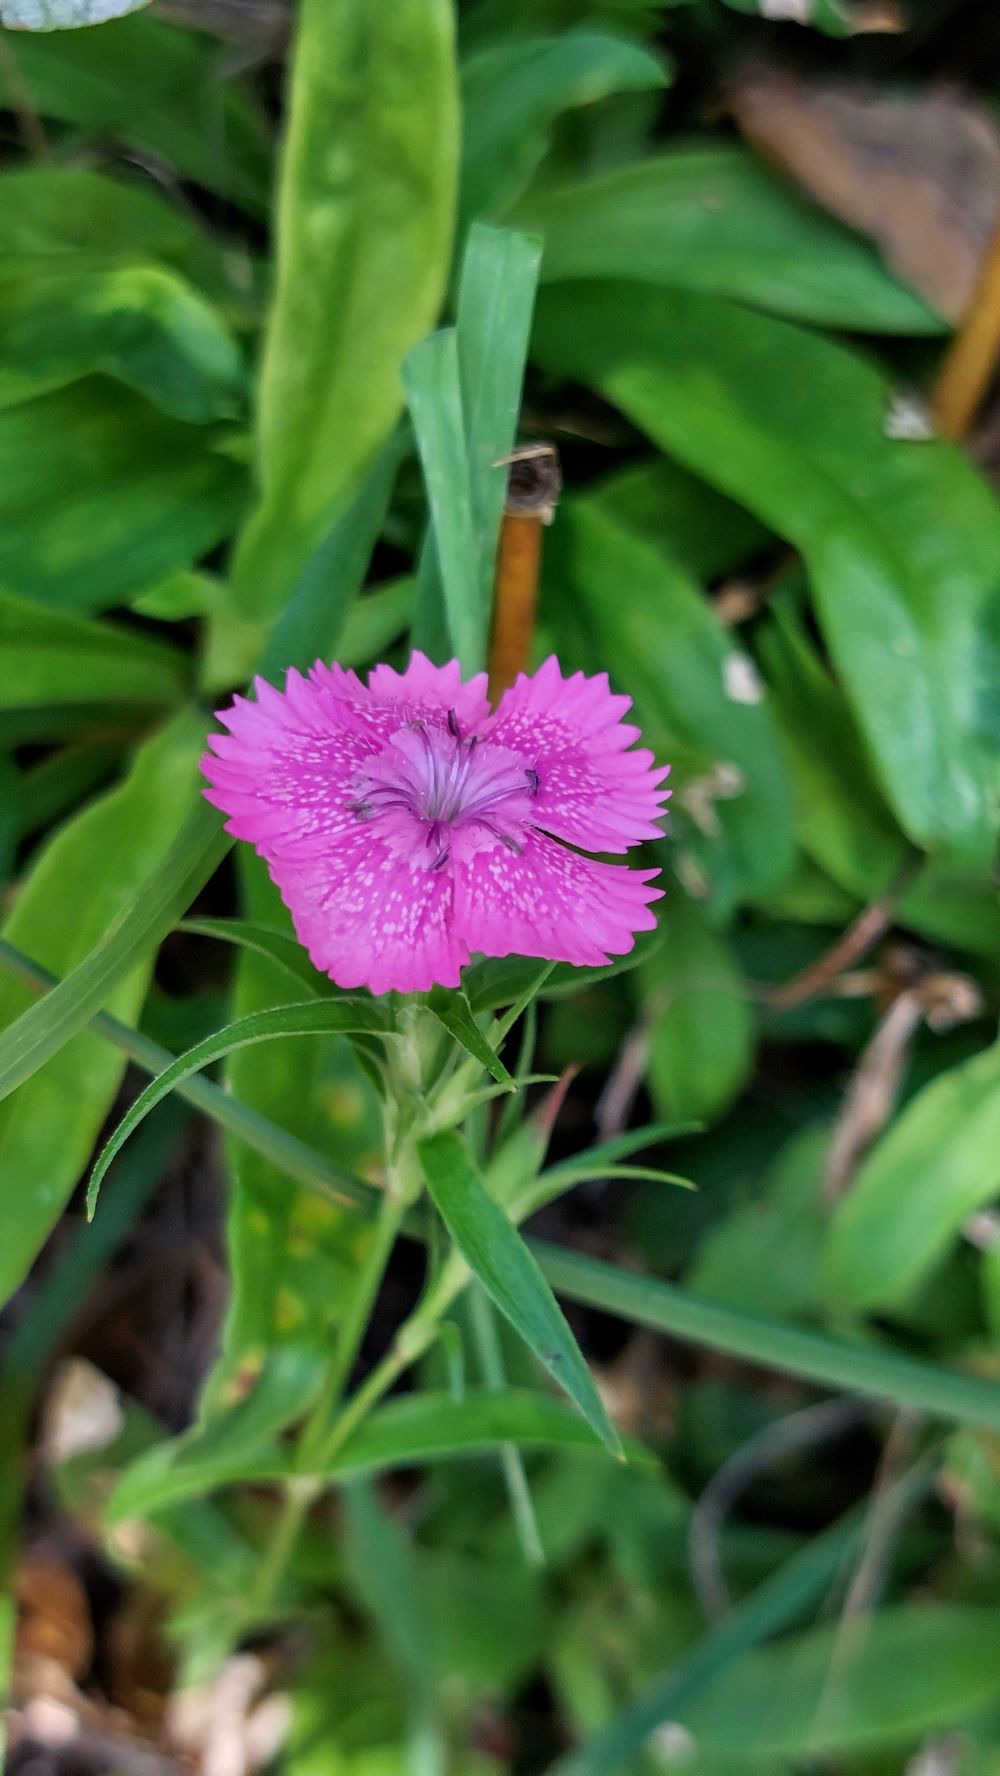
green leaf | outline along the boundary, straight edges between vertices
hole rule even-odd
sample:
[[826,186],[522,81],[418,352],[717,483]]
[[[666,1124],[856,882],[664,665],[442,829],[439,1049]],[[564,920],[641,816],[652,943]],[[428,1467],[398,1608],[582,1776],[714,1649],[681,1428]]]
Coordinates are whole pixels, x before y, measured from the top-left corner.
[[95,372],[111,375],[138,391],[175,419],[201,424],[237,416],[244,405],[245,379],[240,351],[215,308],[174,273],[151,265],[87,273],[48,274],[22,279],[0,291],[0,408],[6,408]]
[[684,849],[692,854],[719,907],[779,883],[790,867],[794,849],[791,790],[769,708],[751,658],[715,616],[705,596],[662,544],[656,546],[627,530],[608,506],[567,500],[561,508],[558,540],[550,554],[562,598],[584,614],[594,664],[606,667],[617,687],[633,696],[644,740],[661,759],[673,762],[671,815],[682,828]]
[[538,232],[544,238],[544,281],[618,278],[723,296],[799,320],[858,331],[936,335],[948,332],[947,323],[886,269],[873,248],[769,172],[747,150],[720,142],[678,147],[648,160],[632,160],[607,172],[546,187],[525,199],[514,214],[518,224]]
[[346,616],[337,649],[338,662],[346,667],[362,667],[383,659],[391,646],[411,625],[415,608],[416,586],[413,577],[407,576],[366,591],[352,606]]
[[556,36],[520,36],[488,46],[469,57],[462,67],[463,143],[461,210],[467,218],[494,216],[523,190],[544,155],[554,120],[567,109],[600,101],[616,92],[654,89],[668,82],[665,62],[638,43],[609,31],[578,27]]
[[191,918],[180,922],[178,929],[192,934],[216,939],[267,958],[274,963],[288,976],[310,989],[314,996],[333,994],[338,991],[330,980],[316,970],[302,946],[289,932],[251,920],[239,919]]
[[630,461],[587,488],[586,504],[613,516],[624,527],[661,549],[666,544],[672,559],[699,585],[711,584],[741,569],[750,558],[762,552],[774,541],[766,527],[744,509],[670,459],[657,456]]
[[935,939],[994,959],[1000,951],[1000,923],[996,893],[977,872],[956,871],[930,858],[899,892],[900,873],[915,856],[894,821],[876,784],[856,724],[843,693],[821,661],[808,636],[804,617],[793,610],[790,600],[780,596],[770,602],[766,620],[756,628],[755,641],[768,681],[770,700],[780,726],[796,792],[796,823],[800,844],[831,879],[860,901],[872,900],[896,886],[899,922]]
[[[447,1393],[426,1391],[392,1400],[372,1413],[322,1472],[327,1479],[340,1480],[467,1457],[494,1455],[505,1443],[525,1448],[553,1448],[595,1456],[600,1448],[579,1415],[539,1392],[510,1388],[500,1395],[488,1389],[468,1390],[459,1401]],[[110,1522],[147,1514],[203,1495],[220,1486],[248,1480],[268,1482],[291,1476],[292,1452],[271,1441],[227,1450],[190,1434],[161,1444],[135,1461],[120,1479],[109,1508]],[[638,1459],[644,1453],[632,1444],[628,1453]]]
[[444,1133],[419,1142],[420,1157],[430,1193],[461,1256],[495,1303],[541,1362],[561,1385],[606,1447],[617,1453],[620,1444],[571,1332],[534,1259],[500,1206],[488,1195],[463,1141],[454,1133]]
[[276,1006],[236,1020],[186,1051],[141,1093],[100,1153],[93,1168],[88,1193],[88,1214],[93,1214],[101,1181],[114,1157],[147,1113],[183,1079],[236,1050],[275,1038],[308,1035],[347,1034],[387,1035],[390,1028],[387,1013],[376,1001],[346,998],[333,1001],[318,1001]]
[[116,704],[167,706],[178,702],[186,689],[187,663],[181,653],[136,631],[108,623],[89,622],[0,591],[0,650],[5,668],[0,688],[0,709],[14,709],[46,704]]
[[825,1281],[837,1299],[857,1309],[882,1309],[902,1305],[945,1256],[969,1215],[996,1196],[1000,1182],[1000,1047],[995,1046],[939,1074],[907,1105],[873,1149],[834,1213],[824,1257]]
[[493,1079],[510,1090],[515,1090],[515,1082],[475,1022],[467,999],[461,991],[435,987],[430,992],[428,1000],[429,1009],[454,1038],[479,1062]]
[[[994,590],[1000,519],[992,494],[950,444],[893,441],[885,434],[891,389],[880,372],[843,347],[792,325],[709,298],[624,284],[593,284],[572,289],[572,301],[552,290],[540,296],[536,348],[548,367],[592,383],[687,465],[755,512],[800,549],[808,566],[817,613],[883,788],[905,832],[914,842],[983,867],[995,843],[996,736],[990,731],[989,694],[1000,669]],[[946,548],[936,513],[949,510]]]
[[[231,1290],[218,1359],[204,1387],[202,1413],[212,1415],[240,1392],[271,1350],[293,1348],[322,1372],[328,1364],[331,1339],[351,1298],[351,1281],[368,1248],[372,1228],[346,1211],[342,1200],[321,1201],[306,1179],[293,1189],[278,1154],[263,1152],[234,1126],[226,1149],[231,1181],[226,1220],[226,1243]],[[339,1165],[380,1176],[383,1163],[382,1106],[345,1039],[310,1036],[237,1051],[224,1069],[226,1089],[257,1116],[308,1144],[309,1151],[336,1155]],[[289,916],[260,859],[242,847],[238,862],[242,899],[252,921],[231,923],[254,934],[253,948],[242,951],[234,982],[233,1014],[241,1017],[268,1009],[288,998],[288,973],[304,969],[312,994],[334,995],[334,985],[315,971],[292,934]],[[262,937],[264,920],[279,928]]]
[[[56,970],[68,969],[101,938],[173,840],[181,823],[204,733],[201,718],[185,712],[140,749],[127,780],[91,804],[52,836],[31,868],[4,929],[6,936]],[[77,1184],[100,1127],[112,1106],[125,1061],[91,1034],[81,1034],[0,1109],[0,1199],[4,1204],[4,1236],[0,1253],[0,1298],[6,1299],[19,1284]],[[139,1015],[152,968],[153,950],[143,945],[107,996],[111,1011],[129,1020]],[[27,991],[8,976],[0,977],[0,1022],[6,1034],[31,998]]]
[[[374,1187],[335,1162],[201,1076],[195,1075],[175,1086],[177,1094],[213,1119],[224,1130],[236,1135],[285,1177],[303,1184],[312,1195],[326,1202],[351,1207],[367,1219],[374,1211],[376,1201]],[[175,1059],[171,1052],[131,1026],[101,1011],[89,1020],[92,1031],[151,1076],[161,1074]],[[0,967],[34,991],[52,992],[60,985],[58,977],[0,937]]]
[[91,613],[127,602],[130,596],[198,558],[229,532],[242,498],[242,472],[212,448],[212,435],[158,413],[131,391],[92,378],[0,412],[0,582],[17,592],[69,609]]
[[661,1117],[710,1121],[722,1114],[742,1089],[753,1066],[755,1050],[754,1016],[747,984],[725,940],[705,923],[697,907],[675,883],[661,918],[663,941],[636,976],[639,998],[649,1025],[649,1049],[646,1078],[656,1111]]
[[435,659],[457,651],[456,634],[468,635],[471,665],[483,665],[491,615],[498,535],[508,476],[501,460],[513,447],[520,409],[521,391],[539,263],[539,243],[515,232],[476,223],[470,231],[459,282],[455,339],[461,419],[455,397],[455,369],[446,335],[419,348],[407,370],[410,399],[422,454],[433,525],[421,559],[414,643]]
[[[457,338],[454,328],[433,333],[410,353],[403,367],[403,379],[421,461],[430,512],[434,555],[440,575],[448,653],[459,659],[466,677],[482,669],[485,660],[489,617],[480,594],[479,557],[473,511],[471,473],[460,382]],[[418,593],[418,612],[427,599],[422,585]],[[418,615],[418,639],[425,639]],[[432,571],[425,567],[422,579]]]
[[826,1223],[821,1194],[824,1162],[829,1142],[828,1127],[800,1129],[782,1149],[778,1159],[755,1188],[753,1201],[738,1205],[708,1229],[686,1280],[695,1293],[744,1309],[791,1318],[819,1313],[822,1298],[818,1283],[819,1263]]
[[272,124],[265,114],[227,78],[227,48],[203,32],[188,31],[138,12],[89,30],[70,33],[24,34],[7,39],[5,65],[0,71],[0,95],[15,109],[25,91],[35,112],[95,134],[102,143],[119,142],[263,216],[270,196]]
[[550,964],[523,957],[486,958],[474,963],[464,972],[463,987],[474,1013],[527,1003],[537,993],[544,997],[569,997],[580,988],[635,969],[651,954],[663,939],[658,929],[638,935],[633,950],[602,968],[583,968],[570,964]]
[[70,29],[100,24],[138,10],[150,0],[0,0],[0,24],[8,28],[33,31],[50,31]]
[[[163,939],[230,849],[231,839],[221,831],[217,813],[197,794],[192,794],[192,809],[173,847],[107,936],[39,1004],[29,1007],[10,1030],[0,1034],[0,1101],[63,1045],[105,1003],[114,984],[147,947]],[[323,560],[341,595],[332,600],[326,580],[307,573],[277,623],[259,663],[265,677],[293,664],[305,670],[324,649],[330,629],[341,621],[345,601],[354,594],[364,574],[389,494],[394,458],[388,449],[373,469],[356,500],[339,521],[325,548]]]
[[969,1421],[1000,1430],[1000,1389],[993,1381],[923,1361],[872,1344],[841,1339],[711,1301],[656,1278],[642,1277],[577,1253],[532,1240],[531,1247],[545,1275],[561,1294],[631,1322],[838,1390],[886,1400],[949,1421]]
[[[560,1758],[551,1768],[552,1776],[613,1776],[642,1753],[658,1725],[677,1719],[680,1711],[705,1690],[718,1675],[739,1664],[751,1648],[799,1620],[808,1608],[819,1602],[842,1575],[861,1538],[863,1524],[858,1514],[851,1513],[809,1540],[805,1546],[744,1599],[734,1605],[716,1625],[619,1712],[588,1742]],[[746,1768],[742,1752],[737,1769]]]
[[996,1659],[1000,1611],[923,1602],[878,1611],[846,1637],[842,1622],[831,1622],[742,1657],[706,1687],[698,1699],[676,1715],[706,1750],[737,1752],[741,1758],[773,1756],[796,1761],[814,1757],[863,1755],[884,1746],[914,1746],[924,1733],[972,1716],[1000,1694],[1000,1675]]
[[217,298],[232,304],[240,296],[232,268],[238,277],[245,268],[231,240],[219,245],[184,208],[172,206],[151,186],[144,187],[76,166],[7,167],[0,183],[0,282],[44,274],[82,274],[154,264],[172,268]]
[[260,503],[238,550],[233,576],[246,606],[264,614],[278,608],[348,492],[391,432],[402,406],[400,367],[407,350],[435,323],[451,254],[458,145],[457,91],[448,0],[402,0],[373,9],[366,0],[307,0],[299,9],[288,120],[280,183],[276,289],[262,362],[258,427]]
[[426,1706],[431,1707],[433,1675],[422,1596],[414,1561],[414,1548],[400,1525],[385,1511],[374,1488],[363,1478],[350,1481],[345,1488],[346,1563],[356,1591],[388,1651],[418,1694],[424,1694]]

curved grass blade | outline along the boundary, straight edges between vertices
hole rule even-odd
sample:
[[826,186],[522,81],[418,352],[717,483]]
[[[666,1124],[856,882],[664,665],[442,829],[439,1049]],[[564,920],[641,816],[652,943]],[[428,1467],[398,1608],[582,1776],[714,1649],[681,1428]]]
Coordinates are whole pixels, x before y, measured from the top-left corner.
[[94,1166],[87,1195],[88,1219],[93,1216],[101,1181],[115,1155],[145,1116],[170,1090],[193,1073],[235,1051],[272,1038],[327,1034],[387,1036],[390,1032],[388,1014],[374,1003],[358,999],[329,1002],[315,1001],[272,1008],[233,1022],[182,1054],[142,1092],[102,1150]]
[[331,981],[316,970],[302,946],[286,932],[251,920],[206,917],[179,921],[177,929],[191,934],[217,939],[266,957],[280,967],[301,986],[305,986],[317,996],[333,996],[338,990]]

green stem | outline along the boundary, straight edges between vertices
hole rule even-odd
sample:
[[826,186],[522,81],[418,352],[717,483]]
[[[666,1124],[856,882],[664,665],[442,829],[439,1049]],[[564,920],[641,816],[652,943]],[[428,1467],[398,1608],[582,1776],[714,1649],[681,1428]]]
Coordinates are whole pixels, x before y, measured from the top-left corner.
[[398,1331],[389,1350],[358,1389],[335,1422],[321,1450],[320,1465],[324,1470],[378,1401],[404,1372],[424,1353],[435,1337],[442,1317],[456,1297],[467,1284],[470,1274],[463,1260],[452,1252],[416,1307]]
[[287,1482],[275,1526],[250,1599],[248,1617],[252,1622],[271,1612],[309,1511],[323,1489],[323,1448],[331,1416],[335,1411],[357,1355],[393,1247],[408,1206],[406,1195],[386,1189],[382,1194],[369,1248],[357,1273],[347,1309],[337,1333],[324,1385],[308,1416],[295,1452],[295,1473]]
[[369,1248],[358,1272],[348,1308],[339,1328],[324,1386],[305,1427],[296,1452],[296,1466],[301,1474],[314,1471],[330,1420],[337,1408],[360,1348],[387,1265],[408,1206],[405,1198],[391,1194],[388,1190],[382,1196]]

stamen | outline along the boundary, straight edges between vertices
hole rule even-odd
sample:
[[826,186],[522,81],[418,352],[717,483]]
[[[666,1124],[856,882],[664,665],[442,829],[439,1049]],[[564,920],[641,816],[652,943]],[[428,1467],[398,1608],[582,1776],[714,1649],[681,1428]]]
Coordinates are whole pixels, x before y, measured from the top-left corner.
[[431,871],[438,871],[443,868],[448,861],[450,856],[450,847],[445,845],[438,853],[429,867]]
[[450,708],[447,714],[447,723],[448,731],[456,741],[461,741],[461,733],[455,708]]
[[536,769],[526,769],[525,772],[531,794],[536,797],[540,788],[540,776]]

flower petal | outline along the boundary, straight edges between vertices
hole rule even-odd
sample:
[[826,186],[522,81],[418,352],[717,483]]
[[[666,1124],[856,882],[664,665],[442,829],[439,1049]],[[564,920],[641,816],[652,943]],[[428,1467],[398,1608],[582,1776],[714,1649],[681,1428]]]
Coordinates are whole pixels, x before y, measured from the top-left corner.
[[497,711],[485,730],[485,737],[519,752],[540,780],[532,814],[536,824],[563,840],[591,851],[620,853],[643,840],[661,836],[662,804],[670,793],[660,787],[668,768],[652,769],[654,755],[646,749],[630,750],[640,731],[620,719],[631,706],[630,698],[611,694],[607,674],[588,677],[579,672],[565,679],[553,655],[531,678],[522,674],[504,694]]
[[612,955],[626,954],[632,949],[636,932],[653,928],[656,922],[648,904],[661,897],[662,890],[648,886],[657,869],[636,870],[583,857],[540,833],[531,833],[519,854],[500,844],[456,864],[454,925],[469,950],[491,956],[519,954],[589,966],[603,966]]
[[309,855],[290,857],[282,852],[268,856],[269,870],[292,917],[296,932],[315,966],[344,988],[368,987],[372,993],[425,991],[435,984],[458,986],[461,968],[469,959],[467,948],[453,933],[453,881],[449,869],[431,870],[383,844],[369,829],[355,824],[348,833]]
[[255,681],[255,702],[238,696],[217,718],[229,729],[228,735],[211,735],[200,768],[212,787],[205,796],[228,815],[227,829],[269,855],[273,847],[333,835],[356,821],[349,809],[358,768],[377,746],[354,719],[347,703],[333,701],[294,670],[289,672],[285,694],[260,679]]
[[347,700],[353,715],[369,734],[386,741],[400,726],[420,720],[445,728],[450,711],[454,711],[463,735],[478,731],[489,716],[486,674],[480,674],[463,684],[460,665],[456,659],[437,667],[419,650],[413,652],[403,673],[384,663],[371,670],[367,687],[362,686],[356,675],[337,666],[327,667],[317,661],[309,678],[335,700]]

